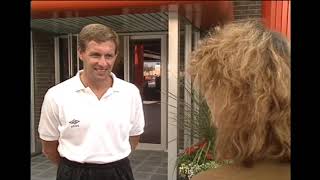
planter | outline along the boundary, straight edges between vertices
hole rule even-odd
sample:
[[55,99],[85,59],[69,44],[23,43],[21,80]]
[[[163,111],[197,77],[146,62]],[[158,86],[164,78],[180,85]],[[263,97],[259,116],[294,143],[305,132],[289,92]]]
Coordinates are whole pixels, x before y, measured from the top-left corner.
[[178,176],[177,180],[190,180],[186,177],[183,177],[179,175]]

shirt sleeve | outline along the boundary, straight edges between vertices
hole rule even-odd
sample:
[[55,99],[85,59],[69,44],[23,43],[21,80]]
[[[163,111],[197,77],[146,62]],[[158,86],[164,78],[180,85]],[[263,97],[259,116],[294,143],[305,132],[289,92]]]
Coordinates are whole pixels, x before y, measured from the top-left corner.
[[52,95],[49,90],[45,95],[41,110],[40,120],[38,129],[39,135],[42,140],[51,141],[58,140],[60,134],[58,128],[59,124],[58,113],[58,109],[57,104],[56,104]]
[[132,127],[129,134],[131,136],[135,136],[140,135],[144,132],[144,128],[145,124],[143,108],[142,101],[139,91],[138,89],[135,94],[134,103],[133,103],[135,111],[133,115],[133,117],[131,117],[133,126]]

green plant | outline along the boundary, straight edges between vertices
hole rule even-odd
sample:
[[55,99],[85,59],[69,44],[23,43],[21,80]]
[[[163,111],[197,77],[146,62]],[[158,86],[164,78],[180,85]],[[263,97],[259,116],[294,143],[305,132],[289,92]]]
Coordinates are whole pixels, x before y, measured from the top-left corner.
[[[216,168],[224,164],[231,163],[226,161],[224,162],[216,162],[214,159],[214,144],[215,140],[216,128],[213,126],[211,113],[206,101],[202,95],[189,84],[191,83],[184,84],[183,81],[180,81],[180,92],[182,92],[179,97],[169,92],[169,98],[174,98],[177,102],[178,113],[177,120],[178,128],[183,130],[184,134],[188,135],[191,140],[197,140],[198,143],[191,141],[191,146],[187,148],[181,153],[177,157],[176,165],[180,177],[188,179],[202,171],[212,168]],[[190,101],[185,101],[186,96],[190,98]]]
[[[212,123],[212,118],[210,110],[204,98],[198,91],[191,87],[190,83],[184,84],[186,83],[180,83],[180,98],[170,92],[168,93],[169,97],[177,101],[177,107],[171,105],[170,107],[179,108],[178,113],[178,119],[174,119],[178,121],[178,128],[184,130],[185,134],[190,136],[193,139],[197,139],[200,141],[205,141],[205,140],[214,142],[215,134],[216,130]],[[189,97],[191,101],[185,101],[184,97]]]

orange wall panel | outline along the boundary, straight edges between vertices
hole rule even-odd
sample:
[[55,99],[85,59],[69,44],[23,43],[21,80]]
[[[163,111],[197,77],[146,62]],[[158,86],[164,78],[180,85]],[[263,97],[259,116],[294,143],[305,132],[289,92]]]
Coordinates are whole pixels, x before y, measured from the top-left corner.
[[270,14],[271,12],[270,21],[270,27],[272,30],[275,26],[276,14],[276,3],[272,1],[270,1],[271,5],[271,10]]
[[277,31],[281,33],[287,37],[289,40],[290,38],[291,28],[290,24],[291,18],[291,14],[290,16],[291,11],[290,9],[291,1],[263,1],[262,6],[262,15],[266,26],[272,30]]
[[283,1],[277,1],[276,4],[276,20],[275,29],[277,30],[281,30],[282,22],[281,24],[282,18],[282,7]]
[[287,27],[288,23],[288,10],[289,2],[285,1],[287,2],[282,3],[282,18],[281,22],[282,20],[281,28],[281,32],[285,32],[283,33],[287,34],[287,30],[288,26]]
[[288,24],[287,33],[286,33],[288,38],[290,39],[291,33],[291,3],[289,0],[288,13]]

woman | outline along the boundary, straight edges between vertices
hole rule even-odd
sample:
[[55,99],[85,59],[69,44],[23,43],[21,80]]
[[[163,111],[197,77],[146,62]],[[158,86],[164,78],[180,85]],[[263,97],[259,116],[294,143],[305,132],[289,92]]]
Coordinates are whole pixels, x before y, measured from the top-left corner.
[[290,124],[290,75],[291,71],[290,62],[290,43],[278,33],[269,31],[258,20],[250,20],[230,23],[221,28],[217,28],[201,41],[197,49],[192,54],[189,72],[204,95],[212,112],[214,124],[217,128],[217,135],[215,143],[215,156],[217,161],[232,160],[234,164],[223,166],[200,173],[191,179],[196,180],[242,179],[247,180],[290,180],[291,141]]

